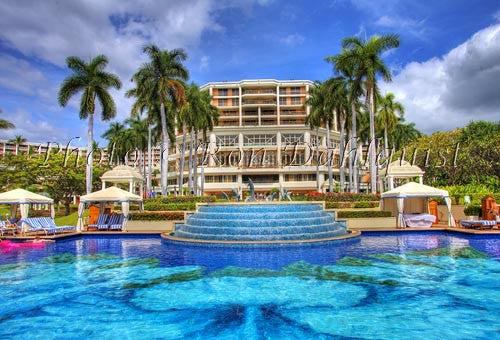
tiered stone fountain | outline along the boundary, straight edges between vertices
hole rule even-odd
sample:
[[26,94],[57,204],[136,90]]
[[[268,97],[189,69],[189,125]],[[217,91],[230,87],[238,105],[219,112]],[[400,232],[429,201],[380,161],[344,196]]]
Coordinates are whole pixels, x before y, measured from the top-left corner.
[[344,221],[336,221],[333,213],[324,211],[322,203],[269,203],[265,204],[219,204],[199,205],[196,213],[188,216],[184,224],[177,225],[174,232],[164,237],[176,241],[222,243],[282,243],[323,241],[346,237],[349,233]]

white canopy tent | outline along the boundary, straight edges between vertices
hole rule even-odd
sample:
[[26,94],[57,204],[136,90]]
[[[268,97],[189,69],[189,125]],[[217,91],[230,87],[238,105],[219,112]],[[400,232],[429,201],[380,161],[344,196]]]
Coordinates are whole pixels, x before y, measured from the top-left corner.
[[403,213],[424,213],[428,212],[427,198],[432,197],[442,197],[444,200],[448,210],[448,226],[456,226],[451,211],[451,200],[447,191],[418,183],[412,182],[408,183],[381,194],[381,199],[380,206],[382,210],[390,210],[397,216],[396,223],[397,227],[402,227],[404,224]]
[[[11,217],[15,217],[18,205],[20,210],[21,216],[21,220],[28,218],[29,209],[30,205],[35,204],[47,204],[50,206],[51,216],[54,219],[55,216],[54,203],[53,199],[47,197],[42,195],[38,194],[22,189],[16,189],[6,192],[0,194],[0,204],[10,204],[10,213]],[[21,229],[26,230],[25,222]]]
[[139,196],[121,189],[115,186],[112,186],[105,189],[97,191],[87,195],[81,196],[78,211],[78,219],[77,230],[81,231],[83,227],[83,213],[85,209],[85,204],[96,203],[100,203],[101,207],[101,214],[103,210],[103,204],[107,202],[121,203],[122,212],[124,216],[123,227],[123,231],[126,231],[126,226],[129,216],[130,202],[138,202],[140,205],[140,210],[142,210],[142,198]]

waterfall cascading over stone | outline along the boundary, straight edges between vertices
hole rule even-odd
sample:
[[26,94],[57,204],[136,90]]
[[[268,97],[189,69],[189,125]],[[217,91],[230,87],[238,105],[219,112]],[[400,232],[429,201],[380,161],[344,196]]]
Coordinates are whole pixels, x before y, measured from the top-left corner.
[[188,240],[223,241],[250,242],[283,241],[301,241],[332,238],[347,234],[345,222],[335,220],[334,214],[323,210],[323,205],[316,203],[306,203],[302,204],[245,204],[223,205],[200,205],[197,212],[187,217],[186,223],[177,226],[175,231],[171,236],[181,239]]

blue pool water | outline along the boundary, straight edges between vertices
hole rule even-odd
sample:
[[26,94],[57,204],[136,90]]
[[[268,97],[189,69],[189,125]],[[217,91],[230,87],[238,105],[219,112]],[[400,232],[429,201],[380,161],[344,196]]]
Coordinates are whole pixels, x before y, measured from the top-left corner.
[[0,339],[336,339],[500,339],[500,236],[467,236],[456,233],[419,232],[395,233],[366,233],[356,239],[304,246],[201,246],[171,243],[156,236],[87,236],[62,240],[43,249],[22,249],[0,254]]

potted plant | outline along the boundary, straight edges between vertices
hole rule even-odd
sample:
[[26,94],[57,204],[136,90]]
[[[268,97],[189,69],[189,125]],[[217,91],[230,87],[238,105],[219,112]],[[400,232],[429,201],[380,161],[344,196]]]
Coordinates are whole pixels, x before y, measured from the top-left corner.
[[464,209],[464,213],[468,218],[470,220],[477,219],[480,215],[481,217],[481,205],[473,204],[468,204]]

